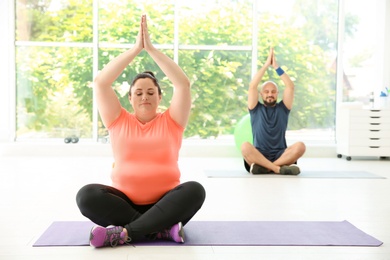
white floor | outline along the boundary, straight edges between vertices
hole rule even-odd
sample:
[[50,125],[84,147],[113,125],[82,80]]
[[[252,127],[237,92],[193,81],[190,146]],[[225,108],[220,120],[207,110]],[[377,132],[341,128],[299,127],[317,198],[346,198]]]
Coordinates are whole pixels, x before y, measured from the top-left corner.
[[242,169],[242,159],[237,157],[218,158],[182,157],[180,161],[182,180],[197,180],[203,184],[207,192],[207,197],[203,207],[193,220],[269,220],[336,221],[347,220],[365,232],[384,242],[380,247],[270,247],[223,247],[201,246],[197,247],[183,246],[158,247],[150,246],[143,247],[121,246],[114,248],[95,249],[91,247],[44,247],[36,248],[31,246],[52,221],[71,220],[84,220],[75,204],[75,194],[82,185],[93,182],[110,183],[109,174],[112,161],[111,156],[21,156],[9,155],[0,157],[0,259],[73,259],[203,259],[320,259],[390,259],[390,161],[374,158],[348,161],[335,158],[314,158],[304,157],[299,162],[302,170],[365,170],[387,178],[385,179],[316,179],[293,177],[263,178],[207,178],[202,170],[211,168],[226,169]]

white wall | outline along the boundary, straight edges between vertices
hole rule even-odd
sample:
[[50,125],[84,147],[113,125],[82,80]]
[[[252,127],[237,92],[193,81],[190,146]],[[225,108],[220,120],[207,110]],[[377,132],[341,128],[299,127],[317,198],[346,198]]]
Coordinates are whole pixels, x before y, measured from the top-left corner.
[[384,52],[384,76],[383,78],[384,86],[390,88],[390,1],[386,0],[385,3],[385,11],[386,9],[385,17],[385,21],[384,42],[384,47],[385,45]]
[[12,48],[13,40],[13,30],[14,26],[13,17],[13,0],[0,0],[0,30],[1,34],[0,39],[0,142],[6,142],[14,140],[14,127],[12,122],[14,122],[14,116],[11,107],[14,107],[14,103],[11,101],[14,93],[13,80],[14,76],[13,61],[13,46]]

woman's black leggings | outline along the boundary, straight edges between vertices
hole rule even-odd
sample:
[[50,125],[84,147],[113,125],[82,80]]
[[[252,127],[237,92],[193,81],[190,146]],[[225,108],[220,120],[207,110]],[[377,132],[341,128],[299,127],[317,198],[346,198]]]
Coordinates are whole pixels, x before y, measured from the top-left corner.
[[191,181],[179,185],[175,188],[168,192],[158,201],[154,204],[148,205],[136,205],[122,192],[117,189],[110,186],[99,184],[89,184],[81,188],[77,194],[76,198],[77,204],[82,214],[96,224],[105,227],[112,225],[125,227],[128,232],[128,236],[133,240],[141,239],[150,234],[164,230],[179,222],[185,225],[196,213],[201,207],[205,199],[205,191],[202,185],[197,182]]

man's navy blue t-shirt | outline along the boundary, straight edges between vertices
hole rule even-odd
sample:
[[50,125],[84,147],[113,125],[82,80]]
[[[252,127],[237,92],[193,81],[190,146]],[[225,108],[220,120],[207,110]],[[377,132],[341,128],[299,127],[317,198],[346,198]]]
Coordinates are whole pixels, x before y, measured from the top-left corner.
[[285,105],[282,100],[273,107],[268,107],[263,104],[259,102],[256,107],[249,111],[251,119],[252,130],[253,136],[253,144],[262,154],[273,155],[287,148],[287,145],[285,137],[285,133],[287,129],[288,122],[288,118],[290,111]]

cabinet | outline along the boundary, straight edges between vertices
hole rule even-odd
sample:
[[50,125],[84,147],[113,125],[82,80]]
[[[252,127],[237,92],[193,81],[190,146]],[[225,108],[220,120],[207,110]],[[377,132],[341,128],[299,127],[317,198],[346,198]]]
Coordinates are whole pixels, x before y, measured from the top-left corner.
[[347,160],[351,160],[352,156],[369,156],[390,157],[390,109],[373,109],[358,107],[341,107],[338,112],[336,126],[336,131],[337,155],[340,159],[345,154]]

